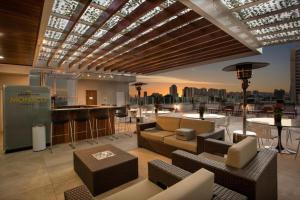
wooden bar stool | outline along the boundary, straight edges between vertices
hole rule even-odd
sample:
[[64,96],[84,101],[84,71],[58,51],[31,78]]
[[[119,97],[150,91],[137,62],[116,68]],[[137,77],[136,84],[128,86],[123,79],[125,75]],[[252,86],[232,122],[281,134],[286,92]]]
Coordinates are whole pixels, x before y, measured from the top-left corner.
[[71,141],[70,145],[73,146],[74,140],[72,133],[71,116],[69,111],[52,111],[51,113],[51,117],[50,134],[50,149],[52,153],[53,139],[53,125],[63,125],[67,124],[68,126],[67,133],[69,136]]
[[[76,134],[78,133],[85,132],[86,134],[86,139],[88,139],[88,126],[89,124],[90,133],[92,141],[93,141],[93,137],[92,130],[91,120],[90,113],[88,109],[77,109],[79,110],[75,110],[71,111],[72,120],[73,124],[73,131],[74,145],[76,141]],[[76,125],[79,121],[79,123],[84,123],[85,121],[85,131],[76,132]],[[72,147],[75,148],[75,146]]]
[[121,131],[125,132],[127,130],[128,132],[129,128],[128,130],[127,120],[126,122],[128,115],[126,107],[120,107],[122,108],[117,108],[115,114],[115,115],[117,119],[117,128],[119,134],[120,132],[122,119],[123,121],[124,119],[123,124],[124,122],[123,126],[123,129]]

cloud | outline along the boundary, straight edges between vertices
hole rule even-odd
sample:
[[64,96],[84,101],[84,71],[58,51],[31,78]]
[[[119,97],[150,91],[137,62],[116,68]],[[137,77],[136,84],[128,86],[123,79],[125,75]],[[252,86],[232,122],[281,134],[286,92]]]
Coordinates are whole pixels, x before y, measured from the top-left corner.
[[233,85],[231,84],[225,84],[222,82],[207,82],[190,80],[179,78],[170,77],[166,76],[146,76],[140,75],[138,76],[137,77],[137,81],[140,81],[148,83],[162,83],[179,84],[187,84],[204,85]]

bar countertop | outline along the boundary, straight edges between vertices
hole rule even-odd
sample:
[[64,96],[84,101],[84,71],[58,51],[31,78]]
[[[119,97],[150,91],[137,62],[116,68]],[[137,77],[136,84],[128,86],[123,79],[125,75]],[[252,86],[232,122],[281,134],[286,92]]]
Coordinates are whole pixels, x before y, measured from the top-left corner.
[[52,108],[51,111],[63,111],[78,110],[82,110],[89,109],[87,110],[98,109],[113,109],[120,108],[120,106],[107,106],[91,105],[74,105],[70,106],[66,106],[59,108]]

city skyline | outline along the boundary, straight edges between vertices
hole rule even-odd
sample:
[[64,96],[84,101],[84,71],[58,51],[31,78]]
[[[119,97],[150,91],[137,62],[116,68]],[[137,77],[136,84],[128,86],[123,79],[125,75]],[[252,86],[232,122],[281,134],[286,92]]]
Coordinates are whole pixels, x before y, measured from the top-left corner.
[[[254,71],[253,74],[250,85],[249,90],[257,90],[263,92],[272,92],[276,89],[283,89],[287,92],[289,92],[290,86],[290,54],[292,49],[300,47],[300,42],[296,42],[287,44],[272,46],[263,48],[263,54],[261,55],[251,56],[243,58],[203,65],[197,65],[186,66],[189,68],[180,69],[149,76],[137,76],[137,81],[141,81],[149,84],[143,87],[142,91],[147,91],[148,95],[155,93],[160,93],[164,95],[169,94],[169,87],[174,84],[177,86],[178,94],[181,97],[183,88],[186,87],[226,89],[229,92],[240,92],[241,90],[240,81],[236,79],[236,74],[222,71],[223,67],[240,62],[252,61],[261,62],[269,62],[270,64],[268,67]],[[135,96],[135,89],[131,87],[130,90],[130,95]]]

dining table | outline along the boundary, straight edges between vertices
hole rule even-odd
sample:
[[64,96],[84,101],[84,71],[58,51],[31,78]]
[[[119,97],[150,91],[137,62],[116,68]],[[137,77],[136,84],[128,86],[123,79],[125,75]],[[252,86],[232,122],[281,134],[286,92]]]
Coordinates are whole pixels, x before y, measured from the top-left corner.
[[281,121],[281,123],[275,122],[274,118],[268,117],[263,117],[261,118],[249,118],[248,117],[247,122],[254,123],[263,124],[275,127],[277,127],[278,133],[278,143],[276,147],[276,150],[280,153],[284,153],[288,154],[295,153],[287,148],[285,149],[282,145],[281,137],[282,133],[282,129],[285,128],[289,129],[292,128],[300,128],[300,120],[295,119],[291,119],[283,118]]

